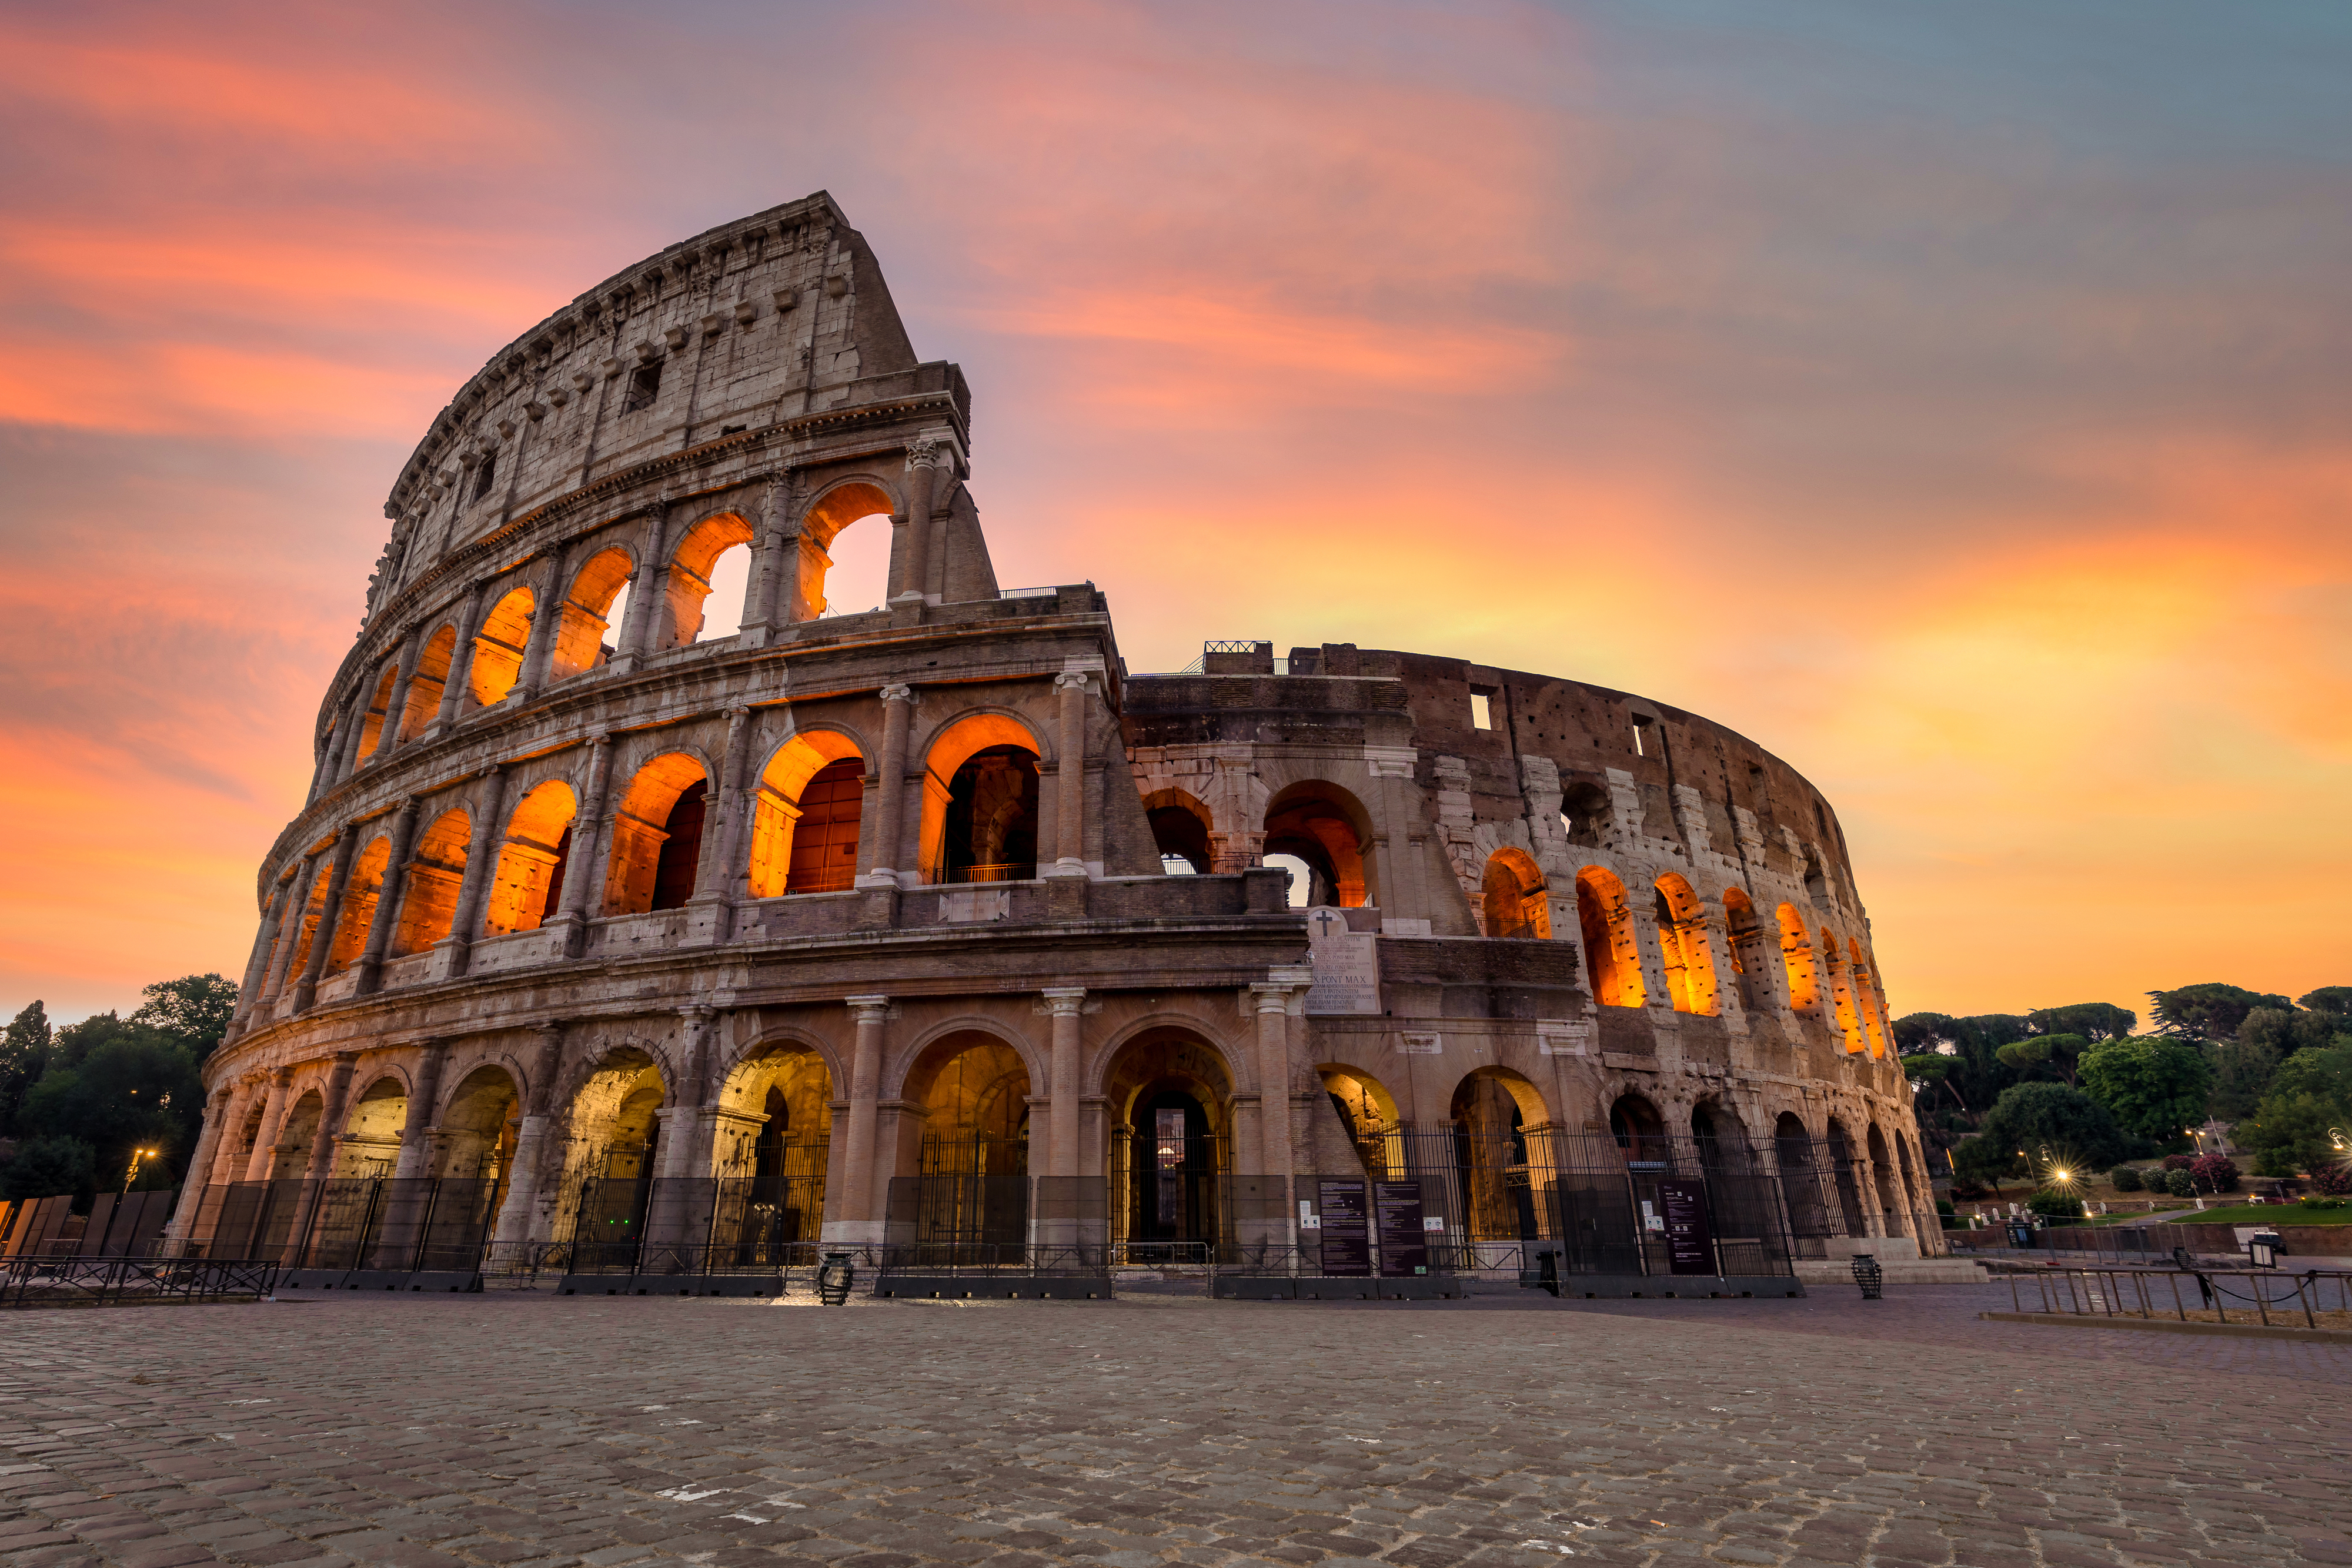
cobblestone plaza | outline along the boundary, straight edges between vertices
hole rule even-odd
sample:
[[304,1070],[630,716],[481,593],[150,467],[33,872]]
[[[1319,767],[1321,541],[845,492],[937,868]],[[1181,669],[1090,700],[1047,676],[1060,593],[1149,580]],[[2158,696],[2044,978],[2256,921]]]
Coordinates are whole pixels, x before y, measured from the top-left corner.
[[1110,1303],[763,1302],[492,1295],[16,1314],[1,1352],[0,1557],[11,1568],[87,1563],[533,1568],[1048,1563],[1531,1563],[2222,1564],[2352,1563],[2341,1485],[2352,1348],[1980,1322],[1975,1313],[2009,1305],[2001,1287],[1926,1286],[1866,1303],[1840,1290],[1793,1301],[1559,1303],[1534,1294],[1448,1303],[1255,1305],[1131,1295]]

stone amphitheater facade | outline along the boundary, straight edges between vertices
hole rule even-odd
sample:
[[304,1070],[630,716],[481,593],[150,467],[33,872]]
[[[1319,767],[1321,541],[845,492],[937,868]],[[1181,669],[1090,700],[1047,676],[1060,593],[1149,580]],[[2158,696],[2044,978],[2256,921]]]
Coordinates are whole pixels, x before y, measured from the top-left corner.
[[[310,796],[259,867],[259,925],[228,1041],[212,1056],[192,1183],[487,1176],[486,1236],[500,1248],[561,1242],[599,1179],[777,1177],[794,1185],[793,1239],[875,1243],[893,1235],[893,1192],[933,1168],[1013,1170],[1100,1194],[1116,1235],[1169,1230],[1138,1176],[1179,1123],[1194,1163],[1276,1186],[1296,1174],[1371,1168],[1402,1129],[1496,1140],[1524,1164],[1528,1136],[1586,1135],[1637,1157],[1647,1137],[1812,1147],[1846,1186],[1806,1229],[1906,1252],[1933,1204],[1861,900],[1829,802],[1786,764],[1710,720],[1626,693],[1447,658],[1339,645],[1213,644],[1191,672],[1130,674],[1092,583],[1007,591],[996,581],[973,497],[970,392],[955,364],[918,361],[868,246],[823,193],[674,245],[589,291],[499,352],[435,421],[395,481],[362,632],[320,704]],[[842,614],[825,598],[833,540],[850,525],[890,531],[887,602]],[[714,562],[739,547],[752,558],[738,631],[704,636]],[[184,1204],[174,1228],[192,1244],[206,1210]]]

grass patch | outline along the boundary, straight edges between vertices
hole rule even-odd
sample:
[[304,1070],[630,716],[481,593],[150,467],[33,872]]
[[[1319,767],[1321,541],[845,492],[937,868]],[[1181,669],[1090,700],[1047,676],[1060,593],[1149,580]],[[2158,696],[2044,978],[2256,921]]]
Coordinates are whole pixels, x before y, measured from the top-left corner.
[[2172,1222],[2182,1224],[2352,1226],[2352,1206],[2329,1209],[2306,1208],[2296,1203],[2244,1205],[2209,1208],[2202,1213],[2181,1216]]

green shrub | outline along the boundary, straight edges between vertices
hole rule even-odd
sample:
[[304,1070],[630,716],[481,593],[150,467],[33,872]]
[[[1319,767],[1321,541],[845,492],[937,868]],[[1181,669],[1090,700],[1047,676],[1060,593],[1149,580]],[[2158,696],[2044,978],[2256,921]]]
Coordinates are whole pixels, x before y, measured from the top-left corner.
[[2178,1197],[2191,1197],[2197,1195],[2197,1186],[2193,1176],[2187,1168],[2169,1169],[2165,1181],[2165,1189],[2172,1196]]
[[2128,1166],[2118,1166],[2109,1173],[2109,1182],[2119,1192],[2137,1192],[2142,1190],[2144,1186],[2140,1172],[2135,1167]]
[[96,1153],[87,1142],[68,1136],[29,1138],[19,1145],[13,1159],[0,1168],[0,1198],[21,1200],[78,1194],[93,1188]]
[[2081,1197],[2070,1189],[2045,1188],[2036,1192],[2026,1200],[2025,1207],[2031,1212],[2054,1219],[2081,1219],[2084,1207]]
[[2324,1197],[2313,1194],[2304,1196],[2298,1200],[2301,1207],[2309,1209],[2339,1209],[2348,1206],[2346,1198]]

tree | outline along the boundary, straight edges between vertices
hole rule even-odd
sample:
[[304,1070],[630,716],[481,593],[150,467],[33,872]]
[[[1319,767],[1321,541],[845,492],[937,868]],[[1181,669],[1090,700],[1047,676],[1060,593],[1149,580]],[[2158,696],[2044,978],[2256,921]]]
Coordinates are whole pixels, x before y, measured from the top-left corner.
[[2213,1071],[2203,1052],[2189,1042],[2159,1036],[2113,1039],[2096,1045],[2081,1059],[2079,1077],[2083,1087],[2107,1108],[2127,1133],[2159,1146],[2179,1143],[2204,1116]]
[[155,1030],[100,1015],[111,1027],[102,1034],[81,1026],[86,1053],[73,1065],[52,1065],[26,1098],[22,1120],[45,1135],[74,1137],[94,1147],[101,1170],[126,1168],[134,1147],[154,1147],[177,1164],[184,1160],[202,1106],[203,1091],[194,1062],[185,1049]]
[[2258,1041],[2269,1046],[2281,1061],[2303,1050],[2329,1045],[2339,1032],[2352,1033],[2352,1019],[2336,1018],[2326,1013],[2289,1009],[2259,1008],[2250,1011],[2239,1026],[2234,1039],[2241,1041]]
[[2149,994],[2160,1033],[2212,1042],[2233,1038],[2246,1014],[2256,1008],[2291,1009],[2292,1005],[2285,997],[2253,992],[2221,983],[2205,983]]
[[199,1065],[221,1041],[231,1020],[237,998],[237,987],[217,973],[206,973],[152,983],[142,989],[147,999],[132,1013],[130,1022],[152,1028],[185,1048]]
[[2080,1034],[2054,1034],[2032,1037],[2000,1046],[1995,1053],[1997,1060],[2023,1075],[2045,1068],[2071,1086],[2076,1082],[2079,1061],[2094,1043]]
[[2034,1010],[2026,1016],[2027,1026],[2033,1034],[2046,1036],[2078,1035],[2095,1042],[2131,1036],[2137,1024],[2137,1014],[2118,1006],[2102,1002],[2091,1002]]
[[2130,1155],[2132,1141],[2105,1105],[2080,1089],[2061,1083],[2035,1082],[2014,1085],[2004,1091],[1984,1119],[1980,1134],[1962,1144],[1955,1160],[1963,1171],[1992,1176],[2014,1172],[2027,1160],[2038,1160],[2043,1148],[2078,1171],[2105,1168]]
[[13,1159],[0,1168],[0,1198],[17,1200],[79,1194],[95,1190],[95,1153],[88,1144],[71,1137],[40,1137],[21,1142]]
[[2299,1005],[2305,1009],[2329,1015],[2336,1020],[2336,1028],[2352,1030],[2352,986],[2330,986],[2317,988],[2298,998]]
[[2330,1132],[2337,1128],[2352,1134],[2352,1039],[2342,1043],[2301,1052],[2281,1065],[2252,1120],[2239,1123],[2238,1140],[2256,1156],[2256,1171],[2264,1176],[2289,1176],[2342,1160],[2343,1156],[2334,1146]]
[[47,1066],[54,1034],[41,1001],[37,999],[20,1011],[6,1027],[5,1037],[0,1037],[0,1136],[16,1132],[16,1119],[25,1097]]
[[1949,1094],[1964,1113],[1968,1110],[1967,1102],[1952,1080],[1963,1065],[1960,1058],[1931,1052],[1900,1057],[1900,1065],[1906,1080],[1924,1088],[1937,1090]]
[[2276,1046],[2264,1040],[2248,1038],[2242,1025],[2240,1039],[2210,1046],[2211,1079],[2208,1107],[2212,1117],[2234,1123],[2251,1117],[2270,1086],[2281,1059]]

